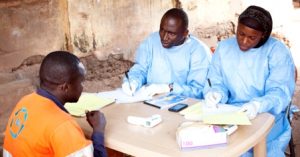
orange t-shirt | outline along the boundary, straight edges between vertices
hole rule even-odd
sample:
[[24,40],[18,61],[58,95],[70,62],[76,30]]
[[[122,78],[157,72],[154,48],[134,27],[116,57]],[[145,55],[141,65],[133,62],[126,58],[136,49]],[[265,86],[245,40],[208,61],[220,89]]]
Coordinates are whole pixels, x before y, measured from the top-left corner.
[[85,139],[84,135],[80,127],[70,115],[62,110],[51,100],[35,93],[33,93],[22,98],[16,106],[11,115],[5,132],[4,147],[4,151],[8,152],[13,156],[21,157],[30,156],[48,157],[57,156],[67,156],[87,147],[90,147],[92,153],[92,146],[91,141]]

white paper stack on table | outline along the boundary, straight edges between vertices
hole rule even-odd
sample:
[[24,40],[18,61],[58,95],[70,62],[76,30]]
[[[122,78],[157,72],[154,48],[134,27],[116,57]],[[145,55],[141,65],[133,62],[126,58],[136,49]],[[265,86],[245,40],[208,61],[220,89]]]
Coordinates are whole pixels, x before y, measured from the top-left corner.
[[145,87],[143,86],[136,92],[135,92],[133,96],[130,96],[124,93],[121,88],[116,88],[118,89],[112,91],[100,92],[96,94],[99,96],[105,98],[113,99],[116,100],[116,103],[130,103],[139,102],[147,100],[152,99],[152,96],[150,96],[146,95]]

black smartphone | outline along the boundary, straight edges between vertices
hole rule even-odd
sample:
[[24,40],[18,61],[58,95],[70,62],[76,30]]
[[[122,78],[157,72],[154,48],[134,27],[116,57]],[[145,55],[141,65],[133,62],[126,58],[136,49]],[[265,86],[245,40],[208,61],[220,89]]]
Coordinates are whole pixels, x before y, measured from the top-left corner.
[[178,112],[188,107],[188,105],[186,104],[180,103],[178,104],[177,104],[169,108],[168,110],[174,112]]

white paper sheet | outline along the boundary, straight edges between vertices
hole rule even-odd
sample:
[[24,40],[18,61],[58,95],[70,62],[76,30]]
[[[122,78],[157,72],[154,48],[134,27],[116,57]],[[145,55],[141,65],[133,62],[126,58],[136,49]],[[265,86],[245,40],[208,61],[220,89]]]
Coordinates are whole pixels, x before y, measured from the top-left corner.
[[130,96],[124,93],[121,88],[117,88],[116,90],[111,91],[101,92],[97,93],[98,96],[106,98],[115,99],[116,101],[116,103],[130,103],[139,102],[147,100],[152,99],[152,96],[150,96],[146,95],[145,88],[144,86],[141,88],[136,92],[135,92],[133,96]]

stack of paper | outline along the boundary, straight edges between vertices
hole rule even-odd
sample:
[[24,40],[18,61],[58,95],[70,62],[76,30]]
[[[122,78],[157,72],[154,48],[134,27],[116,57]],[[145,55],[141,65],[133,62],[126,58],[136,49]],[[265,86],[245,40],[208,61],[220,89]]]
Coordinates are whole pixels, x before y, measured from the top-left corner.
[[199,102],[195,104],[180,112],[181,115],[184,115],[185,118],[189,120],[195,120],[202,121],[206,124],[213,124],[232,125],[232,124],[239,125],[251,125],[251,123],[246,114],[241,112],[237,112],[240,110],[240,107],[224,104],[219,104],[217,109],[210,110],[208,109],[203,108],[204,104],[204,102]]
[[201,124],[196,122],[194,123],[184,122],[177,130],[176,134],[177,144],[178,142],[180,148],[182,149],[193,148],[208,148],[226,145],[227,141],[227,134],[223,128],[218,126]]
[[146,95],[145,87],[144,86],[141,88],[136,92],[135,92],[133,96],[130,96],[124,93],[121,88],[119,88],[115,90],[111,91],[101,92],[97,93],[98,96],[102,97],[116,100],[116,103],[130,103],[139,102],[151,99],[153,97],[151,96]]
[[96,95],[96,93],[82,93],[82,94],[79,99],[78,102],[74,103],[66,103],[64,107],[66,108],[71,115],[78,116],[84,116],[86,111],[91,111],[98,110],[103,107],[110,104],[114,103],[114,100],[112,99],[103,98]]

